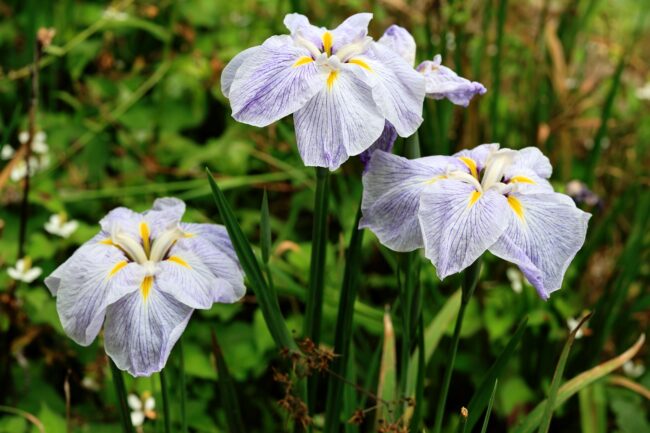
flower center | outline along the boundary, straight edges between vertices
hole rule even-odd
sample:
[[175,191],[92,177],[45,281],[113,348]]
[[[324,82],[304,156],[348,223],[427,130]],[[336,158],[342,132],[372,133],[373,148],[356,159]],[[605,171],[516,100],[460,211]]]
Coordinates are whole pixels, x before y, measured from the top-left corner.
[[121,249],[131,260],[145,267],[148,275],[153,275],[155,268],[155,263],[164,260],[169,251],[175,242],[186,235],[178,226],[164,231],[152,241],[150,238],[150,232],[147,224],[143,221],[140,226],[140,235],[141,239],[137,240],[123,231],[118,230],[111,234],[110,243]]

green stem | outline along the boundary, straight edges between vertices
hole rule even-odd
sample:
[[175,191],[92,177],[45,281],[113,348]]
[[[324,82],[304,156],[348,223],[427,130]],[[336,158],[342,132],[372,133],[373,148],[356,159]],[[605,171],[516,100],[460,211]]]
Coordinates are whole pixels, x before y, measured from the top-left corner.
[[164,433],[171,433],[171,424],[169,404],[169,397],[166,376],[164,369],[159,372],[160,377],[160,381],[162,396],[163,407],[164,429]]
[[130,420],[130,416],[128,407],[126,390],[122,373],[109,357],[109,362],[113,379],[116,394],[118,398],[118,404],[120,411],[122,425],[124,433],[133,433],[133,427]]
[[186,382],[185,371],[184,354],[182,342],[182,338],[178,340],[179,364],[179,369],[180,403],[181,425],[181,433],[187,433],[188,430],[187,423],[186,407],[187,397]]
[[316,167],[317,182],[314,209],[314,214],[312,238],[311,265],[309,279],[309,289],[306,309],[304,334],[311,339],[317,345],[320,341],[320,334],[322,311],[324,279],[326,246],[327,228],[327,220],[329,197],[329,172],[328,168]]
[[462,297],[452,339],[452,350],[448,360],[443,382],[443,387],[438,402],[433,433],[440,433],[442,426],[445,406],[458,347],[462,324],[466,308],[477,284],[481,266],[479,258],[462,273]]
[[[327,233],[327,220],[329,200],[329,168],[316,167],[316,175],[317,181],[314,208],[314,213],[312,237],[312,245],[309,280],[309,287],[305,315],[304,336],[310,338],[316,346],[320,343],[325,268]],[[311,413],[313,410],[317,392],[317,378],[313,375],[308,382],[308,406]]]

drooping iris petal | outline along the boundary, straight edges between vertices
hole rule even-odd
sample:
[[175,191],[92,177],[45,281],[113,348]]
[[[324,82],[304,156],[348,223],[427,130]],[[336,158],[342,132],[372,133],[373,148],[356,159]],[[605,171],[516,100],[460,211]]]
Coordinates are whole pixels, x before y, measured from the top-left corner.
[[256,46],[247,49],[237,54],[224,68],[221,75],[221,88],[224,96],[229,97],[231,86],[241,65],[250,57],[255,55],[261,48],[260,46]]
[[375,151],[363,177],[362,217],[359,228],[370,228],[383,244],[396,251],[411,251],[424,246],[418,218],[418,211],[422,192],[440,180],[449,167],[459,163],[451,158],[443,156],[436,156],[412,160],[380,151]]
[[336,28],[331,31],[332,37],[332,51],[335,52],[344,46],[353,43],[363,40],[366,36],[368,32],[368,25],[374,15],[370,13],[359,13],[349,17]]
[[367,74],[373,85],[373,98],[384,116],[395,128],[399,135],[405,137],[412,135],[422,123],[422,113],[424,97],[424,80],[409,64],[383,44],[372,43],[365,59],[371,71]]
[[360,154],[377,140],[384,128],[384,118],[373,101],[371,89],[354,73],[348,69],[356,66],[343,65],[338,72],[330,74],[327,86],[323,88],[302,108],[294,113],[294,120],[299,151],[306,166],[328,167],[333,170],[337,168],[350,156]]
[[230,303],[238,301],[245,293],[245,287],[243,281],[243,272],[238,262],[231,242],[224,227],[211,224],[184,224],[183,228],[194,235],[187,238],[180,239],[169,253],[175,255],[177,251],[188,250],[194,252],[212,273],[217,280],[217,284],[211,287],[213,302]]
[[156,237],[162,232],[178,225],[185,211],[186,206],[184,202],[175,198],[162,198],[154,200],[153,208],[143,213],[144,219],[147,223],[152,237]]
[[134,292],[111,305],[107,309],[104,335],[106,352],[120,369],[128,371],[132,376],[147,376],[159,371],[164,367],[172,348],[184,330],[191,316],[193,309],[179,302],[163,291],[154,283],[146,297],[139,291]]
[[485,94],[487,90],[481,83],[469,81],[465,78],[458,76],[455,72],[441,64],[441,58],[438,54],[433,61],[424,61],[417,67],[417,71],[423,74],[426,82],[426,95],[434,99],[449,99],[452,103],[466,107],[474,96]]
[[442,279],[449,275],[463,270],[479,258],[501,235],[506,227],[508,207],[506,199],[494,190],[488,190],[481,194],[470,184],[455,180],[443,180],[433,184],[431,188],[424,191],[421,197],[418,215],[424,239],[425,254],[435,265],[438,276]]
[[[294,112],[304,106],[317,92],[323,88],[326,77],[311,59],[309,50],[294,44],[291,36],[272,36],[252,55],[248,56],[239,67],[235,78],[230,87],[229,97],[234,118],[239,121],[256,126],[266,126]],[[309,59],[308,63],[300,64],[300,58]]]
[[490,250],[495,255],[518,265],[531,284],[535,287],[541,297],[547,299],[552,292],[561,288],[564,273],[577,252],[584,243],[590,214],[581,211],[568,196],[557,193],[536,193],[526,194],[515,193],[508,198],[509,208],[505,219],[507,223],[506,229]]
[[64,331],[78,344],[87,346],[95,339],[103,323],[107,306],[135,290],[144,277],[145,270],[136,263],[128,263],[125,255],[118,249],[111,246],[95,242],[86,244],[81,247],[49,277],[45,279],[45,284],[57,298],[57,309]]
[[390,122],[386,121],[383,132],[377,140],[370,147],[360,154],[359,158],[366,167],[367,170],[367,165],[370,160],[372,155],[375,151],[380,150],[390,153],[392,150],[395,141],[397,137],[397,133],[395,129]]
[[392,25],[386,29],[386,30],[382,36],[378,41],[379,44],[383,44],[392,51],[402,57],[411,67],[415,67],[416,45],[415,40],[408,30],[397,25]]

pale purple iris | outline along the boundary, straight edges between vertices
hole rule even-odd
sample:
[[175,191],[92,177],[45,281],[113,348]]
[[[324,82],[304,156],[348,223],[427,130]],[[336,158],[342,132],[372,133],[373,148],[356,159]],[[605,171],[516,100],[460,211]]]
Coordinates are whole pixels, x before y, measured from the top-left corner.
[[84,244],[46,279],[45,283],[57,300],[57,308],[64,331],[78,344],[87,346],[95,339],[104,323],[105,350],[119,368],[135,376],[148,376],[164,367],[172,348],[181,335],[195,309],[208,309],[215,303],[234,303],[245,294],[242,271],[224,226],[209,224],[189,224],[180,222],[186,206],[182,201],[171,197],[155,200],[152,210],[139,214],[126,208],[116,208],[100,221],[101,232]]
[[422,107],[425,94],[425,79],[396,52],[367,36],[367,28],[373,14],[363,13],[351,16],[332,31],[311,25],[304,15],[288,14],[283,22],[292,34],[270,37],[261,45],[247,49],[235,56],[223,71],[221,83],[223,92],[230,100],[233,116],[238,121],[257,126],[265,126],[293,113],[299,152],[306,165],[336,169],[351,156],[360,154],[379,139],[387,143],[394,132],[404,137],[412,135],[422,122]]
[[485,144],[470,150],[464,150],[452,156],[433,156],[410,160],[381,151],[375,152],[363,177],[364,188],[362,205],[363,217],[359,227],[371,229],[383,244],[396,251],[410,251],[424,247],[426,257],[432,261],[440,278],[462,271],[474,262],[487,250],[499,257],[514,263],[518,266],[543,299],[547,299],[552,292],[561,288],[564,273],[573,258],[584,242],[590,214],[580,210],[568,196],[554,192],[548,180],[552,171],[549,161],[537,148],[530,147],[517,151],[499,148],[499,144]]
[[[425,77],[425,89],[427,97],[435,99],[447,99],[457,105],[467,107],[474,96],[485,94],[487,90],[481,83],[473,82],[459,76],[455,72],[441,64],[441,55],[436,55],[433,61],[424,61],[415,69]],[[403,58],[411,67],[415,67],[416,51],[416,44],[412,35],[405,29],[396,25],[391,25],[377,42]],[[397,134],[390,122],[386,122],[385,130],[376,142],[360,156],[363,163],[367,164],[375,150],[391,151]]]

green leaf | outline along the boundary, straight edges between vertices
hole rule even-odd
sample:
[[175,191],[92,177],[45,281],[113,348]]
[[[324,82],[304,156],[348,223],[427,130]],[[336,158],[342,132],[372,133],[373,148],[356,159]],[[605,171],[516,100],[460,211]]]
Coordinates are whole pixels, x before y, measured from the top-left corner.
[[495,397],[498,384],[498,379],[496,379],[494,383],[493,391],[492,392],[488,405],[485,415],[484,420],[481,431],[481,433],[486,433],[487,431],[487,427],[489,423],[489,420],[491,413]]
[[384,334],[382,354],[377,391],[377,395],[381,400],[381,408],[378,412],[377,423],[380,419],[389,420],[393,420],[391,415],[397,394],[397,382],[395,334],[389,308],[386,308],[384,315]]
[[342,383],[339,377],[347,377],[347,367],[351,362],[351,342],[353,331],[353,324],[354,306],[357,295],[361,270],[361,248],[364,230],[357,229],[361,216],[361,209],[359,205],[346,257],[343,281],[341,291],[336,325],[334,345],[334,351],[338,356],[334,360],[331,368],[334,374],[330,375],[326,403],[324,432],[338,432],[342,400]]
[[[559,388],[553,409],[557,408],[563,403],[579,391],[588,386],[597,380],[607,375],[621,366],[636,355],[642,346],[645,340],[645,335],[642,334],[634,345],[617,357],[603,363],[595,367],[580,374],[567,382]],[[534,410],[527,415],[522,421],[520,425],[515,428],[511,433],[532,433],[537,426],[541,423],[545,408],[548,400],[545,400],[537,405]]]
[[580,321],[570,334],[565,344],[552,379],[551,386],[544,411],[541,423],[539,427],[538,433],[547,433],[550,427],[551,420],[557,398],[557,396],[569,353],[575,339],[575,337],[580,328],[587,320],[592,315],[587,313]]
[[245,431],[240,408],[234,382],[231,376],[215,334],[211,329],[212,348],[216,361],[219,378],[218,382],[221,399],[228,425],[228,431],[234,433],[242,433]]
[[268,327],[278,348],[297,348],[288,330],[275,293],[265,280],[256,257],[238,222],[223,193],[219,188],[210,171],[206,169],[211,190],[221,217],[227,230],[242,267],[256,296]]
[[524,318],[520,323],[511,339],[490,368],[481,382],[468,405],[469,416],[468,423],[468,428],[470,432],[478,421],[481,414],[491,400],[490,396],[494,388],[496,382],[503,372],[524,334],[528,319]]

